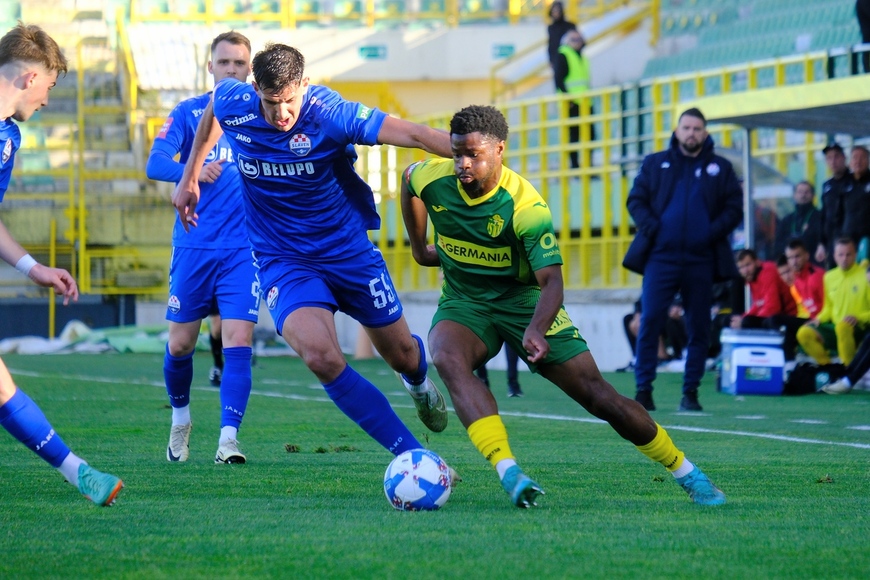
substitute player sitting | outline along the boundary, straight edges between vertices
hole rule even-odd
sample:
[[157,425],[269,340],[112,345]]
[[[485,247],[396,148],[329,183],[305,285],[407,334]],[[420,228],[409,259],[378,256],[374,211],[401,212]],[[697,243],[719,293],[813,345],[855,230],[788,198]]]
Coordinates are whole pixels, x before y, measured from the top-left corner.
[[[542,492],[539,485],[522,472],[509,446],[507,434],[493,396],[473,371],[497,354],[505,341],[523,356],[531,370],[550,380],[593,415],[608,422],[619,435],[633,443],[643,454],[665,466],[696,504],[715,505],[725,503],[725,495],[677,449],[671,439],[638,402],[618,394],[601,375],[586,344],[563,307],[562,261],[548,206],[530,183],[501,163],[509,128],[503,115],[493,107],[469,106],[453,116],[450,126],[453,160],[432,160],[411,165],[403,175],[401,206],[415,260],[423,266],[441,266],[445,277],[442,293],[428,338],[434,364],[448,388],[458,416],[478,450],[496,468],[503,487],[517,507],[529,507]],[[435,229],[435,245],[427,245],[427,213]]]

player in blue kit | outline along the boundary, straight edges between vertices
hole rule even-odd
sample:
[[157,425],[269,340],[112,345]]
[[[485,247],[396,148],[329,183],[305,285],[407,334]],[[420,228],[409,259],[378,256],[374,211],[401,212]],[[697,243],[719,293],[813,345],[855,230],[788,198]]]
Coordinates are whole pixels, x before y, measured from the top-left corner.
[[199,190],[195,172],[222,129],[230,142],[242,177],[248,233],[257,259],[264,298],[280,333],[322,383],[328,395],[344,413],[393,454],[422,446],[397,416],[382,393],[347,364],[336,335],[334,312],[339,309],[359,321],[386,362],[398,372],[416,404],[419,418],[433,431],[443,431],[448,421],[443,397],[428,377],[423,340],[411,334],[381,254],[368,238],[367,230],[380,227],[371,189],[353,170],[353,145],[387,144],[419,148],[441,156],[451,156],[448,133],[394,118],[380,111],[346,100],[327,87],[312,85],[304,74],[304,58],[294,47],[271,43],[253,59],[254,84],[227,78],[216,85],[211,106],[204,112],[185,172],[172,197],[183,223],[197,226]]
[[[192,425],[189,402],[193,372],[193,357],[203,318],[211,314],[214,303],[221,316],[221,332],[225,362],[220,382],[221,428],[215,463],[246,463],[246,457],[240,452],[237,436],[248,402],[252,385],[251,361],[253,332],[259,313],[259,285],[245,226],[239,173],[226,135],[221,137],[198,166],[197,180],[202,184],[201,223],[189,233],[178,219],[174,227],[168,303],[169,339],[164,360],[164,376],[172,411],[172,425],[166,455],[169,461],[186,461],[189,456],[189,442]],[[211,100],[211,93],[182,101],[172,112],[154,141],[146,169],[149,179],[177,182],[181,179],[185,163],[190,155],[198,122]],[[250,41],[243,35],[232,30],[213,39],[208,69],[217,84],[224,79],[245,80],[251,71]],[[180,163],[173,160],[179,153]]]
[[[48,104],[49,91],[55,86],[58,75],[67,71],[67,62],[56,42],[39,27],[19,24],[0,39],[0,181],[0,202],[8,189],[16,151],[20,148],[21,134],[14,120],[25,122],[38,109]],[[116,476],[96,471],[72,452],[56,432],[38,406],[22,391],[16,387],[5,365],[0,360],[0,424],[12,435],[57,470],[83,494],[99,506],[111,505],[124,485]],[[12,237],[0,221],[0,257],[39,285],[52,288],[56,294],[64,296],[64,304],[79,297],[77,284],[68,271],[38,264]]]

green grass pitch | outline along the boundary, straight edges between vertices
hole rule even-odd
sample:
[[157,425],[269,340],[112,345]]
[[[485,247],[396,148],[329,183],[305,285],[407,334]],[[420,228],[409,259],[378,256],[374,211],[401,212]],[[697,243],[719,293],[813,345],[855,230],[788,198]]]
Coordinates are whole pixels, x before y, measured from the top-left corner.
[[[716,393],[709,374],[700,392],[704,414],[678,414],[680,375],[661,375],[657,383],[655,419],[728,496],[728,504],[711,509],[692,504],[671,476],[541,378],[521,373],[524,399],[508,399],[503,372],[491,372],[491,380],[520,465],[547,491],[534,510],[513,508],[489,465],[474,448],[454,414],[445,433],[429,434],[427,443],[464,477],[443,510],[426,513],[394,512],[383,495],[382,478],[391,456],[337,410],[298,358],[261,358],[254,370],[254,390],[239,438],[249,463],[239,466],[213,465],[219,426],[218,390],[207,385],[208,355],[197,355],[192,405],[191,460],[172,465],[164,458],[171,417],[162,383],[162,356],[101,354],[52,356],[3,356],[20,386],[38,403],[67,444],[95,467],[120,475],[127,485],[113,508],[98,508],[80,496],[60,475],[4,432],[0,433],[0,480],[3,508],[0,524],[0,578],[578,578],[867,578],[870,568],[870,393],[858,392],[845,396],[737,397]],[[380,387],[415,434],[427,439],[409,398],[382,361],[351,363]],[[607,375],[621,393],[633,395],[632,375]]]

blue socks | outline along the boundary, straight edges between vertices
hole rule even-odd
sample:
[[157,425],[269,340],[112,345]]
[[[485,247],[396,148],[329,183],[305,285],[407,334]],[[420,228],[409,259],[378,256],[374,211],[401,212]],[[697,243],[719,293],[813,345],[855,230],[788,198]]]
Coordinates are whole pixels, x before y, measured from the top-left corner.
[[190,401],[190,391],[193,378],[193,352],[183,357],[176,357],[171,355],[167,344],[164,360],[164,375],[167,392],[172,407],[177,408],[189,406]]
[[399,418],[384,395],[371,383],[359,374],[348,365],[334,381],[323,385],[328,395],[343,413],[359,425],[365,432],[396,456],[405,451],[423,447]]
[[0,423],[9,433],[53,467],[58,468],[71,451],[56,433],[39,407],[19,388],[14,395],[0,408]]
[[221,410],[221,427],[230,426],[238,428],[242,421],[250,395],[252,387],[252,374],[251,367],[252,347],[233,347],[223,349],[225,360],[220,390]]
[[418,342],[420,354],[420,362],[417,370],[412,374],[402,374],[403,379],[412,385],[420,385],[425,381],[428,369],[426,358],[425,350],[422,339],[419,336],[412,334],[412,337]]

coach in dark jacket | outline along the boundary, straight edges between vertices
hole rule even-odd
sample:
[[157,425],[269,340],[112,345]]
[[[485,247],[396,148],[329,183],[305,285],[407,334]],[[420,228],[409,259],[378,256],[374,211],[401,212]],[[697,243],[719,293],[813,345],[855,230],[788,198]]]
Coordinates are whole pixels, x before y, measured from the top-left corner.
[[714,153],[713,142],[706,130],[706,121],[700,110],[692,108],[681,114],[668,150],[652,154],[646,157],[628,198],[627,207],[636,225],[637,233],[623,261],[625,267],[643,275],[642,314],[638,343],[635,375],[637,388],[636,400],[649,410],[655,409],[652,397],[653,382],[656,376],[657,344],[670,305],[678,291],[682,297],[688,334],[688,350],[680,410],[701,411],[697,391],[704,372],[710,337],[710,315],[713,282],[733,279],[738,275],[728,239],[729,235],[743,220],[742,191],[730,162]]

